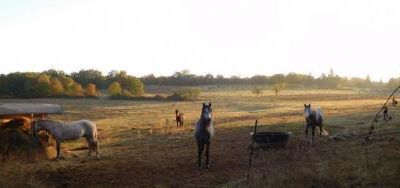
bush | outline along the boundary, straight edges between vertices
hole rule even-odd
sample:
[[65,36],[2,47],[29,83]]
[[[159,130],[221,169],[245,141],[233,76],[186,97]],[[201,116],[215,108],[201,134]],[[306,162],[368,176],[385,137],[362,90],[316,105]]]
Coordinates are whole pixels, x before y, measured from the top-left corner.
[[64,91],[64,87],[60,81],[56,78],[52,78],[51,81],[51,85],[52,95],[55,96],[60,96],[62,95]]
[[81,85],[77,83],[74,83],[72,87],[72,89],[70,93],[69,92],[69,96],[74,97],[82,97],[84,96],[84,92]]
[[172,95],[167,97],[167,99],[172,100],[194,100],[198,99],[198,98],[200,94],[200,90],[196,88],[192,88],[190,89],[184,89],[174,92]]
[[108,92],[109,92],[111,96],[117,96],[122,94],[122,88],[120,84],[118,84],[120,83],[116,81],[112,83],[111,83],[108,88]]
[[134,96],[120,95],[116,95],[114,96],[110,96],[110,99],[119,100],[128,100],[145,101],[160,101],[167,100],[167,98],[161,95],[156,95],[151,97],[145,96]]
[[96,85],[92,84],[88,84],[86,88],[85,96],[90,97],[97,97]]

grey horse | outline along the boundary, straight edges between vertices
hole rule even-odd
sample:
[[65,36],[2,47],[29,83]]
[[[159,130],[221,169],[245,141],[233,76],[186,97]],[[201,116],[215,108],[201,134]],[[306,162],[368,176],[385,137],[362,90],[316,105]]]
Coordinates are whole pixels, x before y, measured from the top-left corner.
[[324,117],[322,112],[320,109],[320,108],[313,109],[311,108],[311,104],[305,105],[307,104],[304,104],[304,108],[306,124],[306,129],[305,131],[307,139],[308,139],[308,128],[312,127],[312,141],[314,141],[315,129],[318,126],[320,129],[320,136],[324,135],[323,134],[327,135],[328,133],[323,129],[323,125]]
[[202,168],[201,161],[201,157],[205,147],[206,164],[205,167],[208,168],[210,167],[210,159],[209,155],[210,151],[210,141],[214,134],[214,128],[212,122],[212,114],[211,101],[207,106],[204,102],[203,104],[200,119],[196,125],[195,130],[195,137],[197,145],[198,151],[198,168],[200,169]]
[[88,155],[90,156],[93,150],[95,150],[97,159],[99,156],[99,142],[97,137],[98,135],[97,131],[97,127],[95,123],[89,120],[81,120],[73,122],[67,123],[60,122],[51,120],[35,120],[34,123],[34,128],[33,132],[35,136],[39,131],[44,130],[48,132],[53,135],[56,141],[57,156],[56,160],[60,159],[60,146],[62,141],[69,140],[77,140],[83,137],[85,137],[87,141],[88,145],[88,151],[89,149]]

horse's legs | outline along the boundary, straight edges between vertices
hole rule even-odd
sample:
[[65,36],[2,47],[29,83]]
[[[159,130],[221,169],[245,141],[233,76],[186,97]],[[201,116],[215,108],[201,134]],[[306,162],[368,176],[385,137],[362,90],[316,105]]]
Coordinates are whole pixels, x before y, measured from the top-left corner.
[[210,166],[209,162],[210,162],[209,154],[210,150],[210,143],[208,144],[206,144],[206,149],[205,153],[206,157],[206,168],[209,168]]
[[314,140],[315,130],[315,126],[312,126],[312,143]]
[[307,143],[309,139],[308,134],[308,130],[309,126],[307,124],[306,126],[305,133],[306,137],[305,135],[306,139]]
[[198,168],[201,169],[201,156],[203,152],[204,148],[204,144],[200,142],[197,143],[198,149]]
[[56,159],[59,160],[60,158],[60,144],[61,144],[60,140],[56,139],[56,145],[57,155]]
[[9,136],[9,140],[8,147],[4,156],[8,158],[9,159],[11,158],[11,154],[14,147],[15,147],[16,139],[16,132],[14,129],[12,132],[11,130],[11,135]]
[[318,127],[320,127],[320,137],[322,137],[323,133],[323,129],[322,124]]
[[86,137],[87,142],[88,146],[88,156],[91,156],[93,145],[93,144],[92,140],[88,137]]
[[95,140],[94,144],[95,143],[96,157],[97,158],[99,158],[99,141],[98,140]]

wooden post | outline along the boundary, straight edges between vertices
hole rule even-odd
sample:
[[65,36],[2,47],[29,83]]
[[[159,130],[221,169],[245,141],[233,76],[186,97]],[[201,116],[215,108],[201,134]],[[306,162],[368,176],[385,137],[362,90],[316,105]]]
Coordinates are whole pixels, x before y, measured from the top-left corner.
[[33,112],[30,116],[31,120],[31,135],[33,139],[34,136],[34,115]]
[[251,145],[250,152],[249,163],[247,175],[247,182],[249,185],[250,181],[250,174],[252,166],[252,160],[254,149],[255,136],[257,129],[258,120],[256,120],[255,123],[253,134],[251,137]]

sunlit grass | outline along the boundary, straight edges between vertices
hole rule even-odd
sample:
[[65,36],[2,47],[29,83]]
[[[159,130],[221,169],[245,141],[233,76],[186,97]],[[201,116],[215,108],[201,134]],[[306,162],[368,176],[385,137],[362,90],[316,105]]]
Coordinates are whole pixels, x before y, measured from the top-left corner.
[[[296,186],[346,186],[347,182],[355,186],[370,185],[375,182],[386,181],[389,185],[400,184],[393,177],[398,171],[397,152],[400,144],[399,109],[391,109],[391,114],[396,118],[386,123],[380,122],[377,127],[377,144],[371,146],[371,165],[375,172],[365,176],[362,161],[364,147],[362,143],[363,135],[367,132],[369,123],[384,101],[384,96],[370,96],[358,95],[358,91],[344,90],[313,90],[309,91],[287,90],[276,97],[272,91],[265,91],[262,96],[257,96],[248,91],[223,91],[203,92],[198,101],[178,102],[78,99],[1,100],[1,102],[23,102],[54,103],[62,105],[65,110],[65,114],[52,116],[48,118],[63,121],[72,121],[82,119],[90,119],[97,123],[99,131],[100,149],[103,160],[96,163],[87,158],[87,150],[73,150],[87,145],[85,139],[67,142],[63,146],[63,154],[66,159],[56,163],[49,161],[41,161],[31,164],[11,161],[1,165],[0,176],[6,179],[16,178],[26,183],[40,168],[46,171],[40,178],[55,172],[75,168],[103,168],[111,174],[119,169],[112,168],[116,163],[129,164],[136,161],[151,170],[168,169],[176,164],[183,165],[193,162],[196,150],[193,139],[193,128],[200,115],[202,102],[212,102],[216,132],[216,140],[213,146],[214,155],[223,157],[229,149],[233,162],[229,164],[238,172],[223,181],[211,180],[208,185],[227,183],[228,187],[235,186],[241,187],[248,185],[243,181],[247,156],[249,136],[255,120],[259,120],[261,130],[283,130],[293,132],[293,139],[289,149],[265,155],[259,154],[255,161],[256,167],[253,176],[253,185],[257,187]],[[298,150],[298,145],[304,138],[304,122],[303,111],[305,102],[323,110],[326,118],[325,127],[332,135],[345,135],[347,140],[339,143],[333,142],[328,138],[322,143],[313,148],[302,147]],[[176,128],[174,112],[177,108],[185,114],[185,124],[183,128]],[[11,172],[17,165],[24,170],[16,174]],[[35,179],[31,179],[32,184],[44,183]],[[151,185],[163,185],[160,181]],[[232,146],[227,141],[238,143]],[[196,172],[187,170],[188,175]],[[50,185],[58,182],[44,182]]]

